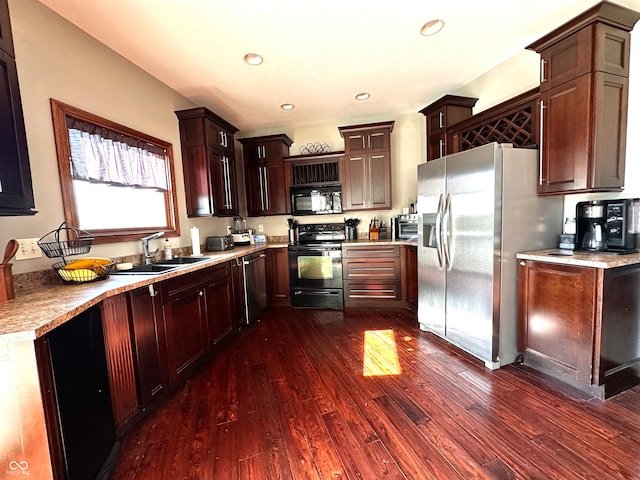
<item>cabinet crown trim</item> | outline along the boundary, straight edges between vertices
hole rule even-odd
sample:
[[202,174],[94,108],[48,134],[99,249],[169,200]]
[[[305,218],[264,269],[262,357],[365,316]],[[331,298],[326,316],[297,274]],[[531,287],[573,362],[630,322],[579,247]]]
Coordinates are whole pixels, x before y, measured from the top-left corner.
[[289,147],[293,144],[293,140],[290,139],[287,135],[283,133],[284,134],[279,134],[269,135],[256,137],[240,138],[236,140],[243,144],[252,143],[250,144],[277,140],[281,141]]
[[382,122],[366,124],[345,126],[339,126],[340,135],[343,136],[343,133],[352,131],[357,130],[357,131],[370,130],[375,130],[385,128],[389,128],[390,133],[391,132],[396,121],[388,121],[386,122]]
[[282,158],[286,162],[312,163],[321,162],[332,159],[339,160],[345,153],[344,149],[343,151],[331,152],[319,154],[293,155]]
[[478,98],[453,95],[447,95],[444,96],[420,110],[419,113],[426,115],[444,106],[451,106],[474,107],[478,100]]
[[204,107],[195,108],[177,111],[174,112],[179,120],[183,120],[197,118],[205,117],[234,134],[240,130],[228,122],[211,111]]
[[532,50],[538,53],[586,26],[596,22],[604,23],[628,32],[632,31],[635,24],[640,18],[640,12],[606,1],[597,4],[571,20],[560,26],[541,38],[526,47],[526,49]]

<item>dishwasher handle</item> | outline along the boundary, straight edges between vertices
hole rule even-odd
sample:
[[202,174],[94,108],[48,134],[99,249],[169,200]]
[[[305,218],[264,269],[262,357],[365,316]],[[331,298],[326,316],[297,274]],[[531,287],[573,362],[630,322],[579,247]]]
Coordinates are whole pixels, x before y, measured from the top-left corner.
[[261,259],[266,257],[266,254],[260,254],[260,255],[253,258],[249,260],[245,260],[243,257],[243,264],[245,265],[249,265]]

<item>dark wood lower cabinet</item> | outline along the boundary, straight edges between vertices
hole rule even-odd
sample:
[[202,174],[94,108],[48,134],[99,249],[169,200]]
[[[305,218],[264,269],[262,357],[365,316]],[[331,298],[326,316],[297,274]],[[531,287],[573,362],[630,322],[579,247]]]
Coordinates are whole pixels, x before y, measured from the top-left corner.
[[198,365],[208,358],[228,336],[236,332],[235,304],[231,268],[231,261],[161,282],[160,286],[169,382],[172,388],[186,380]]
[[398,307],[405,306],[401,293],[401,263],[400,246],[373,245],[369,246],[343,245],[343,282],[345,307]]
[[145,287],[128,292],[134,341],[140,404],[144,411],[168,391],[168,376],[164,327],[160,305],[155,299],[158,291],[155,285]]
[[404,247],[405,261],[403,265],[404,273],[404,282],[406,294],[406,300],[409,308],[417,311],[418,295],[418,275],[417,252],[417,246],[408,245]]
[[133,343],[128,311],[127,294],[121,294],[104,300],[101,305],[101,312],[112,405],[116,430],[120,431],[124,429],[127,423],[133,420],[139,411],[139,407],[133,351]]
[[556,377],[601,398],[607,398],[637,383],[640,376],[640,342],[637,335],[640,330],[640,304],[637,293],[640,286],[640,265],[634,265],[607,269],[527,260],[521,260],[519,264],[518,289],[519,351],[523,353],[525,364]]
[[190,274],[186,274],[160,283],[161,298],[167,356],[167,361],[169,384],[172,389],[187,379],[198,365],[206,359],[208,349],[204,289],[207,279],[206,270],[201,270]]
[[271,248],[267,249],[267,261],[266,268],[268,301],[269,305],[290,305],[289,261],[288,258],[288,250],[285,246],[281,248]]
[[209,352],[214,353],[224,341],[237,331],[235,320],[234,294],[230,262],[218,266],[212,268],[212,283],[208,284],[204,289],[208,332]]
[[246,322],[244,288],[244,277],[242,260],[240,257],[230,261],[233,288],[234,304],[234,321],[237,329],[239,329],[246,324]]

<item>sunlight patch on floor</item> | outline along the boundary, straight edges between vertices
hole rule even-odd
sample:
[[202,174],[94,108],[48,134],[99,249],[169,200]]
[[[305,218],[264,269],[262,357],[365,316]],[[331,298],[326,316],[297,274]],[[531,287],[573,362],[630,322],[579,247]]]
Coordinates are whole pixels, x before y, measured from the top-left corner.
[[364,332],[363,376],[368,377],[375,376],[398,375],[402,373],[397,351],[394,331],[390,329],[388,330],[369,330]]

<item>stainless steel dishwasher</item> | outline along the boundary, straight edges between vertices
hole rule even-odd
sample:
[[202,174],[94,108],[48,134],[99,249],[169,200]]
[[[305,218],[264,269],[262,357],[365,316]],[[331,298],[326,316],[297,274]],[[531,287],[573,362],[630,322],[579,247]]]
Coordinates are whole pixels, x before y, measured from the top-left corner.
[[251,254],[243,257],[244,290],[245,304],[245,312],[246,326],[258,322],[260,316],[267,306],[266,277],[266,254],[262,252]]

